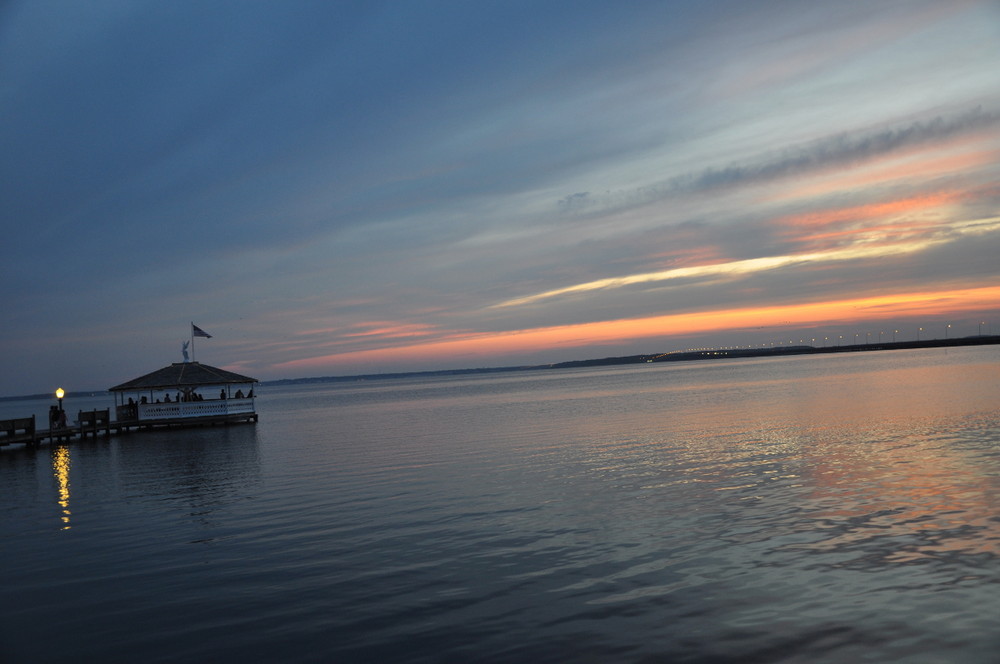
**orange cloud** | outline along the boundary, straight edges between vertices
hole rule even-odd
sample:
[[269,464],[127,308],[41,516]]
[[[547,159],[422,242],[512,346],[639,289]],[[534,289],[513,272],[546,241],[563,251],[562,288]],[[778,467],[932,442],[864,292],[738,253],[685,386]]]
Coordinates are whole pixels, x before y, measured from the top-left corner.
[[961,196],[961,192],[943,191],[879,203],[862,205],[789,216],[778,218],[773,222],[777,225],[791,227],[806,227],[825,226],[840,222],[853,222],[870,219],[883,218],[900,215],[918,210],[927,210],[936,208],[952,202]]
[[914,242],[922,238],[927,238],[933,235],[941,229],[941,225],[937,223],[911,223],[907,224],[882,224],[882,225],[830,230],[825,232],[799,236],[794,239],[799,243],[813,245],[813,249],[819,249],[815,245],[827,246],[832,241],[848,239],[865,241],[869,241],[878,238],[882,245]]
[[722,253],[718,247],[711,245],[700,245],[684,248],[678,248],[651,254],[646,258],[664,266],[672,266],[676,265],[685,266],[713,265],[727,262],[728,258]]
[[472,334],[456,334],[448,338],[403,346],[376,348],[303,359],[278,364],[274,368],[304,370],[332,366],[348,366],[356,364],[479,358],[495,358],[520,352],[535,352],[543,349],[607,345],[671,335],[686,335],[755,328],[780,328],[803,327],[852,321],[918,316],[930,317],[948,313],[973,312],[1000,308],[1000,285],[976,288],[909,293],[834,301],[687,313],[510,331]]
[[436,328],[430,325],[421,324],[369,323],[373,326],[372,328],[354,332],[343,333],[342,336],[354,338],[359,337],[398,338],[424,336],[428,336],[434,334]]

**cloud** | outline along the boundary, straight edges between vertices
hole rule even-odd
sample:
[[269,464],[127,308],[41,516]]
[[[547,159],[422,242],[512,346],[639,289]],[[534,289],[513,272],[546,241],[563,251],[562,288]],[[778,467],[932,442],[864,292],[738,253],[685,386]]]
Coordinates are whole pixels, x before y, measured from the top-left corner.
[[[176,328],[197,319],[211,328],[218,363],[254,362],[266,367],[352,350],[393,370],[385,349],[507,333],[545,355],[544,343],[588,338],[613,345],[615,325],[597,338],[569,326],[679,313],[844,298],[844,293],[963,287],[995,278],[990,252],[1000,236],[988,220],[997,214],[1000,76],[992,61],[1000,34],[995,2],[804,5],[792,2],[627,3],[377,3],[15,2],[0,3],[0,105],[5,230],[0,295],[9,318],[0,329],[0,344],[13,357],[0,391],[21,392],[20,375],[44,386],[73,370],[96,385],[119,383],[150,358],[176,358]],[[464,357],[428,354],[424,368],[464,364]]]
[[700,171],[676,176],[656,184],[595,196],[575,194],[560,200],[559,207],[564,210],[594,214],[606,214],[629,208],[644,206],[680,195],[706,193],[765,183],[785,178],[835,169],[847,168],[915,146],[924,146],[963,134],[1000,127],[1000,112],[977,107],[969,111],[949,116],[939,116],[927,121],[918,121],[902,126],[840,134],[782,150],[773,155],[764,155],[753,161],[721,167],[710,167]]
[[811,251],[800,251],[778,256],[766,256],[740,260],[726,261],[716,258],[677,268],[597,279],[506,300],[491,306],[495,309],[518,307],[552,299],[598,291],[609,291],[636,285],[674,282],[689,288],[764,272],[816,264],[880,259],[922,252],[930,248],[965,236],[989,234],[1000,230],[1000,218],[955,219],[949,216],[928,217],[928,212],[938,210],[959,199],[993,194],[993,187],[970,193],[948,192],[928,192],[912,197],[859,206],[826,209],[774,219],[770,224],[786,230],[791,246],[810,247]]
[[561,296],[584,293],[589,291],[615,289],[637,284],[683,280],[685,285],[690,286],[707,280],[730,279],[760,272],[809,264],[877,258],[891,255],[912,253],[924,250],[930,245],[929,241],[916,242],[874,247],[855,247],[818,253],[765,257],[722,263],[680,268],[657,272],[602,279],[505,301],[492,306],[499,308],[521,306]]

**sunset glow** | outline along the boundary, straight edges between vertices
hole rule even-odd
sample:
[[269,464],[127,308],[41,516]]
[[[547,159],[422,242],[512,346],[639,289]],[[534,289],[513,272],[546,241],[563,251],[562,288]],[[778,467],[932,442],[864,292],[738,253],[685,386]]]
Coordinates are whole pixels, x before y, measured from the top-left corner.
[[319,370],[344,364],[353,366],[385,361],[410,362],[417,358],[432,357],[445,361],[450,357],[487,358],[497,353],[517,353],[539,347],[571,347],[606,346],[626,340],[659,339],[670,336],[682,336],[726,330],[735,333],[741,330],[767,328],[774,342],[785,339],[789,331],[851,320],[863,325],[904,317],[929,317],[959,313],[964,311],[1000,308],[1000,286],[950,291],[893,294],[874,297],[781,306],[704,311],[624,320],[618,320],[489,334],[455,335],[437,334],[437,340],[424,343],[386,347],[375,350],[353,351],[286,363],[281,368],[292,371]]
[[713,0],[704,3],[582,4],[567,8],[543,3],[268,4],[199,6],[195,23],[188,3],[73,4],[71,21],[42,3],[16,2],[0,32],[4,109],[6,257],[0,265],[7,322],[0,335],[9,362],[0,382],[0,395],[51,391],[55,384],[101,388],[177,360],[190,320],[213,331],[198,343],[198,360],[264,379],[553,363],[599,357],[662,353],[685,347],[786,343],[789,339],[851,335],[865,324],[912,331],[949,324],[956,337],[1000,330],[1000,66],[1000,6],[992,1],[879,3],[735,3]]

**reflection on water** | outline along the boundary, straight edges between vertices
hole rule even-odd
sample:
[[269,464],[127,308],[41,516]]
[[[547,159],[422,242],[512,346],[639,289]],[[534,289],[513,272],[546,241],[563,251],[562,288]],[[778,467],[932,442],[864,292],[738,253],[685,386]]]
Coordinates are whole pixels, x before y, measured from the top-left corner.
[[205,523],[214,511],[224,508],[233,501],[245,499],[249,487],[258,482],[261,470],[256,426],[247,425],[216,428],[150,431],[123,438],[119,447],[119,480],[122,496],[126,499],[156,500],[186,510],[190,517]]
[[[821,540],[800,545],[803,550],[842,554],[837,564],[861,564],[865,566],[937,560],[965,556],[1000,554],[1000,538],[994,533],[998,496],[995,479],[996,465],[982,449],[982,441],[997,441],[997,433],[973,419],[953,423],[955,430],[920,430],[919,425],[903,431],[866,431],[845,440],[818,441],[809,448],[813,489],[808,501],[816,531],[827,533]],[[962,442],[962,438],[978,438],[980,444],[970,447]],[[855,559],[843,555],[854,551]]]
[[69,476],[71,465],[70,447],[66,445],[58,445],[51,450],[53,475],[57,481],[58,503],[61,509],[61,519],[64,530],[69,529],[71,512],[69,508],[70,492],[70,483]]

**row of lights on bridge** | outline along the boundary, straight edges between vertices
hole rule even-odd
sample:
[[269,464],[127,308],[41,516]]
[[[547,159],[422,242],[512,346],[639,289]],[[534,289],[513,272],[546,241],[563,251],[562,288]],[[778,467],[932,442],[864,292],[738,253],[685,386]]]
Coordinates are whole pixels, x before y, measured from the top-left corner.
[[[680,353],[707,352],[730,350],[751,349],[757,347],[753,345],[738,346],[691,348],[662,354],[667,355]],[[817,341],[821,341],[824,348],[832,337],[825,336],[806,339],[799,339],[798,344],[810,343],[815,345]],[[785,346],[785,341],[762,343],[760,347]],[[948,339],[953,326],[949,323],[944,326],[945,339]],[[926,331],[926,327],[917,327],[917,341],[921,341],[921,334]],[[893,342],[897,342],[897,336],[901,331],[894,328],[891,332]],[[873,333],[868,331],[865,335],[865,343],[870,345]],[[981,337],[983,326],[987,325],[986,321],[978,322],[978,333]],[[881,330],[878,334],[878,343],[882,343],[884,335],[890,333]],[[858,345],[861,333],[854,333],[854,345]],[[835,339],[840,346],[843,342],[844,335],[838,335]],[[796,344],[795,340],[790,340],[786,343],[791,346]]]
[[[814,344],[818,341],[822,341],[824,347],[830,340],[830,336],[825,336],[821,339],[818,337],[807,339],[810,343]],[[953,326],[950,322],[944,326],[945,339],[949,339],[950,332]],[[779,342],[761,343],[762,347],[781,345],[785,345],[784,340]],[[921,341],[921,334],[926,331],[926,327],[917,327],[917,341]],[[873,334],[872,331],[865,333],[865,343],[870,345]],[[897,341],[897,335],[900,331],[898,328],[891,331],[893,343]],[[978,335],[982,336],[982,327],[988,323],[983,321],[978,323]],[[878,343],[882,343],[883,339],[883,335],[890,334],[885,331],[878,332]],[[854,345],[858,345],[861,333],[854,333]],[[844,341],[844,335],[838,335],[835,339],[839,345]],[[799,344],[805,344],[807,340],[803,338],[798,341]],[[789,340],[787,345],[795,345],[794,340]],[[751,348],[754,346],[745,346],[744,348]],[[741,348],[740,346],[729,348]]]

